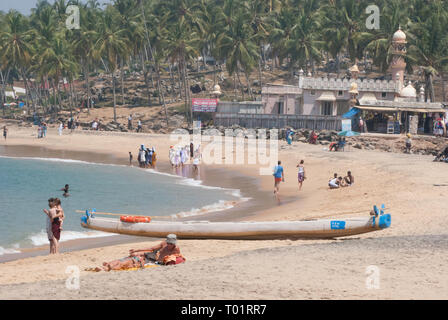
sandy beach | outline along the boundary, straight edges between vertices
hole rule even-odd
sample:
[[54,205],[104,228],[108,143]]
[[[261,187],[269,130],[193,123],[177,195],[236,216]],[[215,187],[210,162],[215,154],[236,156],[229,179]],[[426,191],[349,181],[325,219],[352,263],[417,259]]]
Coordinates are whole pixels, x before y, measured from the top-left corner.
[[[280,141],[279,157],[285,169],[285,182],[280,185],[281,200],[278,204],[272,194],[273,182],[272,176],[259,176],[257,165],[207,165],[210,174],[203,180],[206,184],[240,189],[243,195],[253,199],[228,211],[197,217],[202,220],[250,220],[254,221],[297,220],[326,217],[366,216],[374,204],[385,204],[392,216],[392,226],[385,230],[337,240],[279,241],[179,240],[179,245],[188,262],[181,265],[126,272],[93,273],[82,270],[127,255],[129,249],[150,246],[158,243],[158,239],[140,239],[135,243],[123,243],[66,252],[56,256],[38,256],[0,263],[0,299],[37,299],[44,297],[51,299],[352,299],[448,299],[448,235],[446,231],[448,220],[445,207],[448,178],[446,164],[432,162],[432,156],[402,154],[352,149],[345,152],[330,153],[321,145],[311,145],[295,142],[291,147]],[[159,151],[160,170],[168,170],[168,146],[172,143],[167,135],[99,132],[65,132],[63,136],[58,136],[55,128],[50,128],[47,139],[36,139],[36,129],[9,126],[8,140],[0,142],[0,154],[14,151],[15,156],[32,156],[26,149],[45,148],[47,157],[49,149],[67,158],[78,159],[89,157],[90,161],[108,163],[127,162],[128,151],[135,152],[141,143],[153,145]],[[327,182],[334,172],[344,176],[348,170],[352,171],[356,181],[354,186],[336,190],[328,190]],[[65,288],[67,266],[78,266],[81,271],[80,289],[73,291]],[[296,166],[301,159],[305,160],[306,179],[299,193]],[[379,286],[371,289],[367,284],[372,265],[379,273]]]

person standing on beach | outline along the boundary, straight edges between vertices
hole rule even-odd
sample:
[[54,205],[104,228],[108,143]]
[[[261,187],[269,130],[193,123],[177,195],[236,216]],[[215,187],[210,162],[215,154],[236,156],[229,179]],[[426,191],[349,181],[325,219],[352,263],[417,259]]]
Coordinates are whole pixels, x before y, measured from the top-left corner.
[[301,160],[299,164],[297,165],[298,169],[298,177],[299,191],[301,190],[303,181],[306,179],[304,165],[304,160]]
[[140,119],[138,121],[137,133],[141,132],[142,130],[142,123]]
[[276,166],[275,166],[273,175],[274,177],[274,195],[278,196],[277,197],[278,199],[279,187],[280,182],[284,182],[284,170],[282,166],[281,165],[281,161],[278,161],[278,165]]
[[45,138],[46,136],[47,128],[47,124],[44,122],[42,125],[42,137]]
[[50,254],[54,254],[54,239],[52,231],[52,216],[56,214],[56,210],[53,203],[54,199],[52,198],[51,198],[49,199],[48,200],[49,209],[50,210],[46,209],[43,210],[46,215],[47,215],[46,228],[48,238],[50,245]]
[[128,120],[128,130],[132,130],[132,115],[129,115]]
[[59,136],[62,136],[62,134],[64,127],[63,123],[61,122],[59,125],[58,130]]
[[129,165],[132,166],[132,164],[133,156],[131,152],[129,152]]
[[3,134],[5,141],[7,138],[7,134],[8,130],[6,126],[4,126],[3,129]]
[[190,144],[190,160],[194,158],[194,145],[192,141]]

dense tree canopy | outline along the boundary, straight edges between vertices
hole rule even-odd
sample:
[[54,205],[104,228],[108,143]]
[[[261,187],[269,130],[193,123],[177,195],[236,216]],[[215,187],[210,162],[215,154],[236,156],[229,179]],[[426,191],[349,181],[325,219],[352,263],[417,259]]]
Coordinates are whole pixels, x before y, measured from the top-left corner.
[[[58,0],[53,5],[44,0],[39,0],[29,17],[14,11],[0,12],[0,42],[1,100],[4,104],[6,87],[16,76],[26,84],[28,105],[59,109],[64,104],[73,105],[73,91],[66,93],[66,83],[71,89],[73,80],[86,80],[86,97],[89,105],[89,73],[100,72],[109,74],[112,80],[114,96],[113,105],[118,105],[115,96],[115,83],[121,76],[122,100],[124,104],[123,78],[125,69],[134,66],[145,75],[145,84],[157,89],[159,102],[164,104],[164,94],[160,84],[160,73],[169,71],[172,83],[178,79],[178,96],[185,98],[186,106],[190,99],[188,76],[199,64],[199,57],[213,56],[239,84],[245,76],[250,89],[249,75],[257,70],[262,84],[261,69],[271,63],[273,68],[286,67],[292,74],[300,69],[310,72],[325,59],[333,58],[336,64],[334,72],[339,73],[341,58],[347,58],[353,62],[368,58],[380,72],[385,72],[391,60],[390,46],[393,33],[400,27],[408,35],[408,72],[420,69],[429,93],[433,99],[432,78],[448,70],[448,1],[436,0],[374,0],[380,11],[380,30],[367,29],[366,20],[369,14],[365,9],[373,2],[362,0],[115,0],[111,4],[101,7],[97,1]],[[65,25],[67,5],[77,5],[80,10],[80,29],[69,30]],[[148,103],[152,100],[148,90]]]

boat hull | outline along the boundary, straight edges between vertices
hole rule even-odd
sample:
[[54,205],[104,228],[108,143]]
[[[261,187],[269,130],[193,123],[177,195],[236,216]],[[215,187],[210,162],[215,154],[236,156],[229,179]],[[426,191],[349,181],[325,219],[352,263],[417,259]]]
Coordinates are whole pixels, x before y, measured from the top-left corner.
[[390,226],[391,219],[389,214],[385,214],[377,217],[354,218],[344,219],[296,221],[243,222],[170,222],[154,221],[150,223],[128,223],[115,219],[89,216],[83,217],[81,224],[84,228],[107,232],[129,235],[163,238],[168,234],[172,233],[176,234],[179,239],[224,239],[247,240],[292,239],[324,239],[350,236],[384,229]]

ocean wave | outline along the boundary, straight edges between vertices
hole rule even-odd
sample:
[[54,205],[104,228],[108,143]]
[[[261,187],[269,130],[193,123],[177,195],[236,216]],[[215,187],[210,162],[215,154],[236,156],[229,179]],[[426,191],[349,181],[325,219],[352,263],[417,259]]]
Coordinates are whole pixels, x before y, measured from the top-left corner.
[[181,218],[194,216],[206,214],[208,213],[221,211],[230,209],[234,207],[239,201],[233,201],[219,200],[219,201],[213,204],[204,206],[204,207],[197,209],[199,208],[192,208],[190,211],[182,212],[172,215],[172,217],[177,218]]
[[[97,231],[80,232],[76,231],[68,231],[63,230],[61,233],[60,243],[61,242],[78,239],[91,238],[97,238],[102,237],[113,236],[113,234]],[[27,239],[31,241],[34,246],[39,246],[43,245],[48,244],[48,239],[47,234],[45,230],[41,230],[41,232],[30,235]]]
[[0,247],[0,256],[4,255],[5,254],[14,254],[21,253],[20,251],[13,249],[6,249],[2,247]]
[[55,158],[35,157],[22,157],[2,156],[0,154],[0,158],[16,159],[25,160],[37,160],[42,161],[57,162],[72,163],[83,164],[94,165],[109,166],[130,167],[127,165],[113,164],[103,163],[91,162],[80,160],[69,159]]

